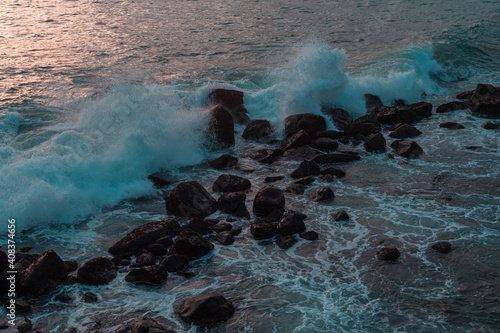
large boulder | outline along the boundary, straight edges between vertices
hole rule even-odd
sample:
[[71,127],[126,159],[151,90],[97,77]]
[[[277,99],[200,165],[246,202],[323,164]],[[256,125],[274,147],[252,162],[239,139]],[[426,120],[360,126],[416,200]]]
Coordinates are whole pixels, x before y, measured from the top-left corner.
[[205,189],[202,185],[195,181],[181,183],[171,191],[166,199],[166,206],[167,212],[184,218],[199,217],[203,218],[215,212],[216,210],[216,201]]
[[173,254],[166,257],[161,261],[160,265],[164,266],[168,273],[169,272],[175,272],[180,271],[184,269],[188,266],[189,262],[188,258],[186,256],[178,254]]
[[155,265],[145,266],[140,268],[131,270],[124,279],[128,282],[137,283],[160,284],[166,282],[168,275],[166,268],[162,265],[157,264]]
[[303,220],[308,217],[304,214],[300,213],[290,210],[284,212],[280,221],[277,226],[278,232],[283,235],[292,235],[296,233],[301,233],[305,231],[306,227]]
[[256,195],[254,199],[253,212],[257,215],[266,216],[276,210],[282,213],[284,212],[285,202],[285,197],[283,193],[280,189],[270,186],[261,189]]
[[225,193],[220,196],[217,202],[218,207],[221,211],[229,213],[237,217],[249,218],[250,216],[247,209],[245,201],[246,201],[246,193]]
[[216,105],[220,104],[229,111],[233,118],[236,123],[241,124],[246,124],[249,120],[248,113],[244,105],[244,93],[241,91],[226,89],[215,89],[207,96],[206,103],[210,105]]
[[301,162],[301,163],[297,169],[292,172],[291,177],[295,179],[300,178],[311,176],[316,176],[320,174],[320,168],[316,162],[312,161],[307,161],[308,160]]
[[380,98],[378,96],[371,94],[366,94],[364,95],[365,101],[365,103],[367,114],[371,115],[376,114],[377,114],[382,107],[384,107],[384,105]]
[[370,117],[364,116],[357,119],[351,123],[346,126],[344,130],[345,135],[353,137],[359,134],[364,136],[368,136],[374,133],[379,132],[381,128],[380,123],[377,119]]
[[273,133],[273,128],[268,120],[262,120],[258,119],[249,121],[242,135],[243,138],[249,140],[258,140],[267,137]]
[[322,116],[313,114],[297,114],[289,116],[285,119],[285,133],[287,137],[290,137],[302,130],[306,131],[310,135],[314,133],[326,130],[326,121]]
[[294,148],[310,144],[312,141],[310,136],[306,131],[302,130],[300,130],[300,131],[294,134],[288,139],[284,143],[283,147],[285,151]]
[[251,183],[248,179],[233,175],[226,174],[224,175],[220,175],[214,183],[212,188],[214,192],[239,192],[247,190],[251,187]]
[[77,275],[77,282],[84,284],[91,285],[102,285],[108,283],[116,278],[118,269],[116,265],[108,258],[98,257],[88,261],[78,270]]
[[337,108],[333,109],[323,109],[322,112],[330,117],[330,118],[338,130],[339,129],[340,131],[344,131],[345,127],[349,124],[353,122],[353,120],[350,114],[345,110]]
[[427,118],[431,116],[432,114],[432,109],[433,107],[431,103],[425,102],[420,102],[411,104],[405,106],[405,108],[410,110],[414,112],[423,118]]
[[52,250],[48,250],[39,255],[37,259],[23,271],[18,279],[19,288],[22,293],[26,293],[34,295],[39,295],[47,292],[56,287],[67,275],[67,271],[63,260]]
[[189,258],[198,258],[203,256],[207,254],[213,250],[214,245],[207,240],[198,233],[194,231],[189,229],[184,229],[179,235],[174,242],[168,254],[180,254],[185,256]]
[[386,141],[382,133],[378,133],[374,134],[368,138],[364,145],[364,148],[369,152],[374,152],[378,153],[383,152],[386,150]]
[[219,105],[210,110],[209,132],[216,140],[219,148],[227,148],[233,146],[235,142],[234,133],[234,124],[233,119],[231,115],[228,110],[223,107]]
[[231,301],[227,300],[224,296],[211,293],[195,296],[185,301],[181,306],[179,312],[180,317],[185,321],[200,326],[205,326],[228,320],[234,313],[235,309]]
[[172,236],[178,233],[180,226],[178,222],[172,219],[156,222],[151,222],[134,229],[108,249],[108,252],[113,255],[129,255],[137,253],[140,249],[145,247],[150,244],[155,243],[157,240],[166,236]]
[[332,139],[323,137],[317,139],[309,145],[312,147],[319,150],[326,151],[334,151],[339,147],[339,143]]

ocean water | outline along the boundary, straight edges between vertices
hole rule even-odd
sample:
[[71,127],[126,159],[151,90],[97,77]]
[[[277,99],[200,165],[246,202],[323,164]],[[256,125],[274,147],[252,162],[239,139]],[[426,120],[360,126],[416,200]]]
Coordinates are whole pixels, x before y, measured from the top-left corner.
[[[0,207],[2,219],[16,218],[18,246],[33,246],[36,254],[52,247],[63,259],[82,262],[97,256],[108,256],[107,248],[136,226],[166,218],[163,192],[153,188],[146,176],[158,172],[178,182],[196,179],[209,190],[221,172],[204,168],[201,164],[223,153],[204,150],[203,130],[208,122],[204,99],[213,88],[242,89],[250,119],[269,119],[276,129],[276,138],[282,138],[283,119],[290,114],[308,112],[320,114],[322,104],[346,109],[355,117],[365,114],[364,93],[378,94],[387,106],[398,97],[410,102],[427,101],[435,106],[451,100],[453,95],[474,88],[477,83],[500,85],[500,5],[494,1],[274,1],[142,1],[26,1],[4,0],[0,5]],[[307,213],[306,226],[320,234],[319,241],[302,241],[284,252],[271,241],[254,241],[247,228],[249,220],[233,222],[245,229],[232,246],[216,246],[211,254],[190,264],[194,279],[171,275],[163,286],[134,286],[124,281],[125,272],[107,286],[97,287],[79,285],[63,286],[37,300],[30,318],[42,332],[63,332],[74,326],[81,331],[111,331],[142,316],[152,316],[176,331],[196,331],[176,317],[176,309],[187,297],[211,290],[222,292],[236,304],[236,315],[214,331],[229,332],[497,332],[500,326],[500,145],[499,132],[481,128],[487,120],[464,110],[434,115],[416,125],[424,134],[416,139],[426,152],[418,159],[387,159],[385,154],[366,154],[362,147],[343,147],[361,152],[362,160],[341,166],[348,175],[330,184],[317,180],[301,195],[287,195],[287,208]],[[223,152],[240,157],[240,168],[230,172],[247,177],[253,183],[246,200],[248,209],[267,175],[286,175],[286,179],[274,184],[283,189],[292,181],[289,175],[300,162],[281,160],[271,166],[261,165],[249,158],[249,151],[270,146],[241,140],[242,127],[236,126],[236,146]],[[331,186],[337,195],[332,203],[313,204],[308,195],[319,186]],[[397,246],[403,254],[396,263],[382,263],[376,260],[376,250],[382,246]],[[439,241],[450,241],[455,249],[447,255],[436,254],[428,246]],[[334,222],[330,215],[344,208],[352,218],[346,223]],[[89,290],[101,296],[99,303],[80,303],[81,295]],[[454,132],[437,126],[446,121],[460,122],[466,129]],[[74,297],[70,305],[53,299],[61,293]],[[213,217],[228,218],[218,211]]]

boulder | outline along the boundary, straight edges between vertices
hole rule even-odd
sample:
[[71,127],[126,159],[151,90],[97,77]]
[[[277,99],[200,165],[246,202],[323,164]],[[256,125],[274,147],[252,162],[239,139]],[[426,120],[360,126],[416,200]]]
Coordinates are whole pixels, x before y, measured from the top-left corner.
[[320,174],[325,175],[330,175],[334,176],[338,178],[341,178],[346,176],[346,172],[340,169],[332,167],[328,167],[320,171]]
[[457,99],[467,100],[472,98],[474,94],[475,90],[470,90],[472,91],[468,91],[460,93],[454,97]]
[[108,249],[108,252],[113,255],[118,255],[135,254],[141,249],[152,243],[154,243],[159,239],[168,236],[176,235],[180,231],[180,226],[177,221],[170,219],[157,222],[151,222],[134,229]]
[[186,322],[192,323],[198,326],[205,326],[214,324],[222,321],[226,321],[234,314],[235,309],[231,301],[227,300],[224,296],[212,293],[208,294],[205,294],[192,297],[184,302],[181,306],[179,312],[180,317]]
[[417,129],[413,126],[408,124],[400,124],[402,125],[396,127],[396,129],[389,134],[390,137],[399,139],[408,138],[412,138],[418,136],[422,134],[422,132]]
[[375,152],[380,153],[385,151],[386,149],[386,141],[382,133],[378,133],[374,134],[368,138],[364,145],[364,148],[369,152]]
[[488,98],[496,96],[500,96],[499,92],[493,85],[489,84],[478,84],[475,89],[474,92],[473,96],[471,98],[472,100],[476,100]]
[[439,127],[444,128],[456,130],[458,129],[462,129],[466,128],[462,125],[458,123],[454,122],[447,122],[439,124]]
[[306,227],[303,221],[308,217],[304,214],[300,213],[290,210],[286,210],[283,214],[281,219],[277,226],[277,230],[280,234],[285,235],[292,235],[296,233],[300,233],[305,231]]
[[336,221],[349,220],[349,215],[343,210],[339,210],[338,212],[333,215],[334,220]]
[[442,253],[447,253],[451,252],[452,248],[452,245],[448,242],[439,242],[439,243],[432,245],[431,248],[436,251]]
[[254,239],[259,240],[271,238],[276,234],[277,229],[277,225],[274,223],[255,223],[250,226],[250,231]]
[[275,210],[282,212],[284,212],[285,202],[285,197],[283,193],[280,189],[270,186],[268,186],[261,189],[256,195],[254,199],[253,212],[257,215],[266,216]]
[[96,303],[98,300],[98,296],[94,293],[90,292],[86,292],[82,297],[82,302],[87,303]]
[[77,282],[82,284],[93,285],[101,285],[106,284],[110,282],[116,278],[118,269],[116,265],[108,258],[98,257],[88,261],[78,270],[77,275]]
[[140,268],[131,270],[126,276],[125,279],[127,282],[136,283],[161,284],[167,280],[168,274],[166,268],[162,265],[157,264],[155,265],[145,266]]
[[345,163],[355,161],[361,159],[361,157],[357,154],[346,153],[338,152],[339,153],[326,154],[322,154],[317,156],[313,158],[313,161],[318,164],[337,163]]
[[446,103],[441,105],[437,107],[436,112],[437,113],[447,113],[452,111],[459,110],[467,109],[469,105],[469,102],[457,101],[451,101],[453,102]]
[[319,236],[316,231],[307,231],[300,233],[299,236],[304,239],[309,240],[317,240]]
[[311,139],[310,135],[305,131],[304,130],[300,130],[300,131],[294,134],[284,142],[284,151],[294,148],[310,144],[312,140]]
[[178,185],[171,191],[166,199],[166,207],[168,212],[177,216],[185,218],[199,217],[203,218],[215,212],[216,210],[216,201],[205,189],[202,185],[195,181],[185,182]]
[[310,176],[315,176],[320,174],[320,168],[316,162],[312,161],[307,161],[308,160],[301,162],[301,163],[297,169],[292,172],[291,177],[295,179]]
[[184,269],[188,266],[189,262],[188,258],[186,256],[178,254],[173,254],[166,257],[161,261],[160,265],[161,265],[165,268],[167,272],[175,272],[180,271]]
[[338,130],[343,131],[348,124],[352,123],[353,120],[351,116],[347,111],[342,109],[337,108],[335,109],[323,109],[322,112],[330,117],[330,118]]
[[234,238],[230,231],[222,231],[224,232],[217,233],[214,237],[215,241],[222,245],[230,245],[234,243]]
[[244,191],[250,188],[251,184],[249,180],[245,178],[233,175],[226,174],[220,175],[214,183],[212,189],[215,192],[239,192]]
[[229,111],[219,105],[210,110],[209,133],[214,137],[217,142],[218,147],[223,149],[228,148],[234,145],[235,141],[234,134],[234,125],[233,118],[229,112]]
[[400,253],[398,249],[394,247],[385,247],[387,248],[383,248],[378,251],[378,256],[379,260],[387,261],[390,260],[395,260],[399,258],[400,257]]
[[397,122],[398,120],[398,109],[400,108],[394,107],[383,107],[377,114],[377,119],[380,123],[385,124],[393,124]]
[[150,252],[156,256],[162,256],[168,253],[168,247],[164,247],[163,245],[155,243],[151,244],[146,246],[146,251]]
[[181,230],[189,229],[195,231],[201,235],[205,235],[209,234],[213,232],[213,225],[215,225],[208,220],[198,218],[194,218],[181,228]]
[[422,117],[416,112],[407,106],[400,108],[397,111],[397,116],[399,121],[406,123],[413,123],[422,120]]
[[243,138],[249,140],[258,140],[267,137],[273,133],[273,128],[268,120],[252,120],[248,122],[242,136]]
[[380,98],[378,96],[371,94],[366,94],[364,95],[365,101],[365,103],[367,114],[371,115],[374,114],[378,113],[379,111],[384,105]]
[[484,129],[491,130],[495,130],[500,128],[500,124],[496,124],[489,122],[487,123],[486,123],[482,126]]
[[317,139],[313,142],[312,142],[310,146],[316,149],[324,151],[334,151],[339,147],[339,143],[333,139],[327,138],[322,137]]
[[136,257],[136,260],[134,264],[133,263],[133,267],[139,267],[152,265],[154,264],[156,260],[156,256],[151,252],[145,252],[147,253],[143,253]]
[[352,137],[356,136],[356,135],[360,134],[364,136],[368,136],[372,134],[380,131],[380,124],[378,120],[372,118],[360,117],[350,124],[346,126],[344,131],[345,135]]
[[411,158],[416,157],[423,153],[423,149],[414,141],[402,140],[397,140],[391,144],[391,148],[395,149],[397,154],[404,157]]
[[216,232],[231,231],[232,227],[233,226],[229,223],[224,222],[220,222],[213,226],[213,230]]
[[491,97],[484,98],[471,102],[469,107],[472,112],[478,114],[482,115],[496,118],[500,117],[500,97],[495,96]]
[[236,123],[241,124],[246,124],[249,120],[248,113],[244,105],[244,93],[241,91],[225,89],[219,89],[214,90],[207,96],[206,103],[210,105],[221,105],[229,111],[232,117]]
[[130,329],[130,333],[177,333],[174,331],[166,328],[153,319],[149,318],[150,319],[142,319],[133,324]]
[[198,258],[203,256],[207,254],[213,250],[214,245],[204,238],[198,233],[194,231],[189,229],[184,229],[179,235],[174,242],[168,254],[180,254],[185,256],[189,258]]
[[327,187],[326,187],[315,190],[314,192],[313,192],[311,197],[314,202],[319,202],[329,200],[334,198],[335,197],[334,193],[332,189]]
[[229,213],[237,217],[249,218],[250,216],[246,206],[246,193],[223,193],[219,198],[217,202],[217,206],[221,211]]
[[232,167],[238,163],[238,158],[232,156],[227,154],[225,154],[207,163],[208,167],[214,169],[221,169],[228,168]]
[[260,149],[250,155],[251,158],[261,163],[267,164],[271,164],[273,163],[283,155],[283,150],[279,149]]
[[423,118],[427,118],[431,116],[432,114],[432,109],[433,107],[431,103],[423,102],[419,102],[417,103],[409,104],[404,106],[404,108],[411,110],[419,116]]
[[392,105],[397,107],[401,107],[407,105],[407,102],[403,99],[395,99],[392,101]]
[[290,137],[302,130],[306,131],[310,135],[314,133],[326,130],[326,123],[325,119],[321,116],[313,114],[298,114],[289,116],[285,120],[285,133],[287,137]]
[[310,184],[316,180],[314,177],[303,177],[305,178],[301,178],[294,182],[294,184],[300,184],[304,186],[306,186]]
[[18,278],[18,283],[20,292],[35,295],[39,295],[47,292],[56,287],[67,275],[67,271],[63,260],[52,250],[48,250],[39,255],[37,259],[23,271]]
[[297,243],[297,239],[293,236],[289,235],[290,236],[278,236],[276,239],[276,243],[278,247],[285,250],[291,247],[296,243]]

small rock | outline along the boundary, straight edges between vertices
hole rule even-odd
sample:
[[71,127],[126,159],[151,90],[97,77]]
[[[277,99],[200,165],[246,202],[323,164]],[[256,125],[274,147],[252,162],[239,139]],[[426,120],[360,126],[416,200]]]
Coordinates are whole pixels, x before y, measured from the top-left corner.
[[303,130],[311,135],[316,132],[325,131],[326,129],[326,123],[325,119],[321,116],[313,114],[299,114],[295,115],[289,116],[285,119],[285,136],[290,137],[301,130]]
[[17,328],[17,331],[20,333],[25,333],[30,332],[33,326],[32,323],[28,318],[24,317],[17,320],[15,328]]
[[383,260],[386,261],[391,260],[395,260],[399,258],[400,257],[400,253],[398,249],[394,247],[385,247],[387,248],[383,248],[378,252],[378,256],[379,260]]
[[230,245],[234,243],[234,238],[232,234],[228,231],[222,231],[224,232],[217,233],[214,237],[215,241],[222,245]]
[[235,309],[231,301],[227,300],[224,296],[211,293],[209,294],[199,295],[186,300],[181,306],[179,312],[180,317],[185,321],[198,326],[204,326],[212,324],[222,321],[226,321],[234,314]]
[[82,302],[89,303],[96,303],[98,300],[98,296],[95,294],[91,292],[86,292],[82,297]]
[[116,265],[108,258],[98,257],[88,261],[78,270],[77,275],[77,282],[84,284],[91,285],[100,285],[108,283],[116,278],[118,269]]
[[349,220],[349,215],[343,210],[339,210],[338,212],[333,215],[334,220],[336,221]]
[[339,152],[339,153],[326,154],[322,154],[317,156],[313,158],[313,161],[318,164],[339,163],[350,162],[355,161],[361,159],[360,155],[348,153],[343,153]]
[[249,140],[258,140],[267,137],[273,133],[273,128],[268,120],[250,120],[247,125],[242,135],[243,138]]
[[279,149],[261,149],[250,155],[251,158],[261,163],[267,164],[271,164],[273,163],[280,158],[283,154],[283,150]]
[[256,224],[252,224],[250,227],[250,231],[254,239],[259,240],[271,238],[275,235],[277,229],[277,225],[273,223],[258,223]]
[[304,221],[307,217],[306,215],[301,213],[290,210],[286,210],[283,214],[281,219],[277,226],[278,232],[283,235],[292,235],[296,233],[300,233],[305,231],[306,227]]
[[169,254],[180,254],[190,258],[198,258],[203,256],[207,254],[213,250],[214,245],[209,242],[198,233],[194,231],[189,229],[184,229],[179,235],[174,242],[170,250]]
[[405,157],[410,158],[416,157],[423,153],[423,149],[414,141],[402,140],[397,140],[391,144],[391,147],[396,150],[396,153],[401,156]]
[[441,105],[437,107],[436,112],[437,113],[447,113],[452,111],[459,110],[467,109],[469,105],[469,102],[455,101],[447,103]]
[[54,298],[54,300],[62,303],[66,303],[67,304],[72,302],[73,300],[73,298],[71,296],[63,294],[60,294]]
[[34,248],[32,247],[23,247],[19,249],[20,252],[25,253],[30,251]]
[[433,107],[431,103],[423,102],[418,102],[420,103],[415,103],[407,105],[404,107],[411,110],[423,118],[427,118],[431,116],[432,114],[432,109]]
[[173,243],[173,237],[171,236],[165,236],[160,238],[159,238],[154,242],[158,244],[159,244],[168,249]]
[[189,262],[188,258],[186,256],[178,254],[173,254],[168,256],[161,261],[160,265],[164,266],[168,273],[169,272],[176,272],[184,269],[188,266]]
[[449,242],[441,242],[431,246],[431,248],[438,252],[443,253],[447,253],[451,252],[452,246]]
[[300,233],[299,236],[304,239],[309,240],[317,240],[319,236],[316,231],[307,231]]
[[222,169],[229,168],[235,166],[238,162],[238,158],[232,156],[227,154],[225,154],[207,163],[208,167],[219,170]]
[[243,230],[242,227],[238,226],[235,227],[234,226],[230,232],[233,236],[237,236],[237,235],[241,234],[242,230]]
[[300,131],[296,133],[286,141],[284,145],[284,151],[294,148],[307,145],[311,143],[311,138],[309,134],[305,131],[304,130],[300,130]]
[[270,183],[278,181],[284,179],[284,176],[269,176],[264,179],[264,183]]
[[315,190],[312,194],[312,200],[315,202],[319,202],[332,199],[335,197],[334,193],[332,189],[327,187],[326,187]]
[[276,243],[280,248],[285,250],[293,246],[297,241],[297,239],[293,236],[289,235],[291,236],[278,236],[276,240]]
[[178,185],[171,191],[166,199],[166,204],[167,212],[180,217],[187,218],[198,217],[203,218],[215,212],[216,210],[216,201],[205,189],[202,185],[195,181],[185,182]]
[[295,179],[300,178],[311,176],[315,176],[320,174],[320,168],[316,162],[306,160],[302,162],[296,170],[292,172],[291,177]]
[[257,215],[266,216],[270,214],[273,210],[279,210],[281,213],[284,212],[285,202],[285,197],[283,193],[280,189],[270,186],[268,186],[261,189],[256,195],[254,199],[253,212]]
[[384,106],[383,103],[379,97],[375,95],[371,94],[366,94],[364,95],[365,99],[365,104],[367,112],[367,114],[375,114]]
[[220,175],[214,183],[212,188],[214,192],[239,192],[247,190],[251,187],[251,183],[248,179],[237,176],[231,175],[225,174],[227,175]]
[[485,129],[491,130],[495,130],[500,128],[500,124],[496,124],[489,122],[487,123],[485,123],[482,127]]
[[304,185],[300,184],[292,184],[286,188],[285,191],[285,192],[300,195],[304,194],[305,190],[305,189]]
[[221,211],[226,212],[238,217],[249,218],[251,217],[247,209],[246,204],[246,193],[223,193],[219,198],[217,202],[217,206]]
[[224,222],[220,222],[213,226],[213,230],[216,232],[231,231],[232,227],[233,226],[229,223]]
[[401,125],[397,127],[394,131],[389,134],[390,137],[399,139],[408,138],[412,138],[418,136],[422,134],[422,132],[417,129],[413,126],[406,124],[401,124]]
[[458,123],[454,122],[447,122],[439,124],[439,127],[444,128],[456,130],[458,129],[462,129],[466,128],[462,125]]
[[304,186],[306,186],[310,184],[315,181],[315,178],[313,177],[304,177],[294,182],[294,184],[300,184]]
[[134,266],[135,267],[149,266],[154,264],[156,260],[156,256],[152,253],[151,252],[147,252],[138,256],[135,261]]
[[191,220],[185,226],[181,228],[181,230],[190,229],[200,234],[201,235],[205,235],[209,234],[213,232],[213,224],[208,221],[204,219],[196,218],[195,218]]
[[364,147],[368,152],[378,152],[376,153],[384,152],[386,149],[386,141],[382,133],[378,133],[374,134],[368,138],[369,139],[365,142]]
[[326,151],[334,151],[339,147],[339,143],[336,141],[332,139],[326,138],[318,138],[318,139],[311,143],[311,148],[312,147],[319,150]]
[[417,113],[408,107],[402,107],[397,110],[397,116],[399,121],[406,123],[413,123],[422,120],[422,117]]
[[167,280],[168,274],[166,268],[162,265],[154,265],[146,266],[136,269],[131,270],[125,278],[126,282],[137,283],[142,283],[159,284],[163,283]]

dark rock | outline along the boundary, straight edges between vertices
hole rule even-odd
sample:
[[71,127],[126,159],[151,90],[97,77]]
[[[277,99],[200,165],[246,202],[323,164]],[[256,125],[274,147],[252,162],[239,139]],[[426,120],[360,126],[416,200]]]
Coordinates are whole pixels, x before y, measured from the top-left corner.
[[283,213],[285,205],[285,197],[283,193],[280,189],[270,186],[268,186],[261,189],[256,195],[254,199],[253,212],[257,215],[265,216],[269,215],[272,211],[277,210]]
[[138,321],[131,327],[130,332],[131,333],[177,333],[174,331],[166,328],[153,319],[149,318],[147,319],[142,319]]
[[140,268],[131,270],[125,277],[125,281],[133,283],[140,283],[159,284],[163,283],[167,280],[168,274],[166,268],[162,265],[155,265],[145,266]]
[[273,128],[268,120],[251,120],[247,125],[242,135],[243,138],[249,140],[258,140],[267,137],[273,133]]
[[277,226],[276,224],[272,223],[255,223],[257,224],[252,224],[250,227],[250,231],[254,239],[259,240],[271,238],[276,234]]
[[283,214],[281,219],[277,226],[277,230],[280,234],[285,235],[292,235],[296,233],[300,233],[305,231],[306,227],[303,221],[308,217],[304,214],[300,213],[290,210],[286,210]]
[[304,130],[300,130],[300,131],[294,134],[289,138],[286,141],[284,145],[284,151],[294,148],[310,144],[312,140],[311,139],[310,135],[305,131]]
[[295,179],[304,177],[311,176],[319,175],[320,171],[320,168],[316,162],[312,161],[307,161],[307,160],[302,162],[296,170],[292,172],[291,177]]
[[500,128],[500,124],[496,124],[489,122],[487,123],[485,123],[482,127],[485,129],[491,130],[495,130]]
[[240,91],[225,89],[215,89],[207,96],[206,103],[210,105],[215,105],[219,104],[225,107],[230,113],[232,117],[236,123],[241,124],[246,124],[249,120],[246,109],[244,106],[244,93]]
[[474,94],[475,90],[471,90],[471,91],[462,92],[455,96],[456,99],[460,99],[464,100],[467,99],[467,100],[472,98]]
[[431,246],[432,249],[438,252],[443,253],[447,253],[451,252],[452,246],[449,242],[441,242]]
[[319,164],[336,163],[343,163],[350,162],[361,159],[361,157],[360,156],[356,154],[344,153],[339,152],[339,153],[326,154],[322,154],[317,156],[313,159],[313,161]]
[[82,302],[89,303],[96,303],[98,300],[98,296],[95,294],[91,292],[86,292],[82,297]]
[[203,256],[207,254],[213,250],[214,245],[204,238],[198,233],[194,231],[189,229],[184,229],[179,235],[174,242],[170,250],[169,254],[180,254],[190,258],[198,258]]
[[379,111],[377,115],[377,119],[380,123],[387,124],[393,124],[397,122],[398,120],[398,108],[396,107],[384,107]]
[[334,220],[336,221],[349,220],[349,215],[343,210],[339,210],[338,212],[333,215]]
[[192,297],[184,302],[181,306],[179,312],[180,317],[186,322],[192,323],[199,326],[205,326],[217,323],[221,321],[226,321],[234,314],[235,309],[231,301],[227,300],[224,296],[211,293],[209,294],[205,294]]
[[379,260],[383,260],[386,261],[391,260],[395,260],[399,258],[400,257],[400,253],[397,248],[393,247],[385,247],[387,248],[383,248],[378,251],[378,256]]
[[72,275],[67,276],[64,280],[63,279],[62,285],[73,285],[77,283],[76,276]]
[[431,103],[423,102],[418,102],[420,103],[415,103],[407,105],[404,108],[408,109],[412,111],[422,118],[427,118],[431,116],[432,114],[432,109],[433,107]]
[[173,239],[172,236],[165,236],[160,238],[155,241],[156,244],[159,244],[168,249],[173,243]]
[[210,112],[209,132],[215,139],[219,148],[227,148],[233,146],[235,142],[234,131],[234,125],[233,118],[229,111],[222,106],[218,105],[213,108]]
[[69,273],[74,271],[78,268],[78,264],[77,261],[73,260],[69,261],[64,261],[66,272]]
[[283,155],[283,150],[279,149],[261,149],[250,155],[251,158],[261,163],[267,164],[271,164],[273,163]]
[[232,156],[227,154],[225,154],[207,163],[208,167],[212,168],[213,169],[221,169],[228,168],[232,167],[238,163],[238,158]]
[[441,105],[437,107],[436,112],[437,113],[445,113],[457,110],[460,110],[467,109],[469,105],[469,102],[455,101],[451,101],[453,102],[446,103]]
[[224,222],[220,222],[213,226],[213,230],[216,232],[231,231],[232,227],[233,226],[229,223]]
[[213,224],[208,220],[201,219],[197,218],[194,218],[196,219],[193,219],[182,228],[182,230],[189,229],[194,231],[200,234],[201,235],[205,235],[209,234],[213,232]]
[[215,241],[222,245],[230,245],[234,243],[234,238],[230,231],[224,231],[223,232],[217,233],[214,237]]
[[334,193],[332,189],[327,187],[326,187],[315,190],[312,194],[312,200],[315,202],[319,202],[332,199],[335,197]]
[[116,278],[118,269],[116,265],[108,258],[98,257],[88,261],[78,270],[77,275],[77,282],[82,284],[93,285],[102,285],[108,283]]
[[306,186],[310,184],[315,181],[315,178],[313,177],[304,177],[294,182],[294,184],[300,184]]
[[352,123],[353,120],[349,113],[345,110],[337,108],[338,109],[323,109],[322,112],[327,115],[328,115],[338,130],[344,131],[345,127],[349,124]]
[[167,248],[162,245],[155,243],[148,245],[146,248],[147,251],[152,253],[156,256],[160,256],[164,255],[168,253],[168,248]]
[[154,254],[150,252],[145,252],[147,253],[143,253],[137,257],[135,262],[133,266],[136,267],[149,266],[154,264],[156,260],[156,258]]
[[309,240],[317,240],[319,236],[316,231],[307,231],[300,233],[299,236],[304,239]]
[[178,185],[171,191],[166,199],[166,204],[167,212],[185,218],[199,217],[203,218],[215,212],[216,210],[216,200],[204,189],[202,185],[195,181],[185,182]]
[[35,261],[21,273],[18,282],[21,292],[35,295],[39,295],[47,292],[54,288],[66,277],[67,273],[65,265],[62,259],[52,250],[48,250],[39,255]]
[[326,151],[334,151],[338,148],[339,144],[338,142],[332,139],[326,138],[319,138],[312,142],[311,144],[311,148],[312,147],[319,150]]
[[397,110],[397,112],[398,120],[405,123],[413,123],[422,120],[422,117],[417,113],[408,107],[403,107]]
[[336,140],[342,138],[344,135],[344,133],[339,131],[331,130],[327,130],[329,131],[322,131],[314,133],[311,137],[312,139],[327,138],[334,140]]
[[466,128],[462,125],[458,123],[454,122],[447,122],[439,124],[439,127],[444,128],[456,130],[458,129],[462,129]]
[[188,266],[189,262],[188,258],[186,256],[178,254],[173,254],[168,256],[161,261],[160,265],[164,266],[168,273],[169,272],[176,272],[184,269]]
[[307,146],[303,146],[297,148],[291,149],[285,152],[284,152],[283,156],[285,160],[301,161],[306,160],[310,160],[321,153],[317,150],[311,148]]
[[305,131],[309,134],[326,130],[326,123],[325,119],[321,116],[313,114],[299,114],[288,116],[285,120],[285,136],[290,137],[301,130]]
[[174,235],[179,231],[180,227],[177,221],[171,219],[157,222],[151,222],[134,229],[123,238],[108,249],[108,252],[113,255],[134,254],[138,252],[142,248],[152,243],[154,243],[161,238]]
[[[23,300],[17,299],[14,300],[15,309],[15,313],[18,314],[24,314],[31,313],[32,309],[32,308],[31,304]],[[4,305],[4,306],[7,311],[8,314],[9,312],[10,311],[6,308],[11,305],[11,300],[8,300]]]
[[192,272],[182,271],[177,271],[176,274],[183,277],[187,279],[189,279],[195,276],[196,276],[196,274]]
[[291,247],[296,243],[297,243],[297,239],[293,236],[289,235],[290,236],[278,236],[276,239],[276,243],[280,248],[285,250]]
[[499,96],[500,94],[494,86],[490,84],[478,84],[471,99],[475,100],[488,98],[496,96]]
[[300,195],[304,193],[305,189],[304,185],[300,184],[292,184],[286,188],[285,191],[285,192]]
[[408,138],[412,138],[418,136],[422,134],[422,132],[417,129],[413,126],[406,124],[401,124],[401,125],[397,127],[394,131],[389,134],[390,137],[399,139]]
[[247,190],[251,187],[251,183],[248,179],[233,175],[226,174],[224,175],[220,175],[214,183],[212,188],[214,192],[239,192]]
[[28,318],[24,317],[17,319],[17,321],[15,327],[16,328],[18,333],[25,333],[30,332],[33,326],[32,323]]
[[269,176],[271,177],[267,177],[264,179],[264,183],[269,183],[278,181],[284,179],[284,176]]
[[496,118],[500,117],[500,97],[492,96],[494,97],[489,97],[477,100],[471,103],[469,107],[472,112],[482,115]]
[[379,97],[375,95],[370,94],[366,94],[364,95],[365,99],[365,104],[367,112],[367,114],[375,114],[384,106],[383,103]]
[[401,107],[407,105],[407,102],[403,99],[395,99],[394,101],[393,99],[392,105],[397,107]]
[[358,134],[362,134],[364,136],[368,136],[376,132],[380,132],[380,123],[375,119],[369,119],[364,118],[356,120],[352,123],[346,126],[345,131],[345,135],[353,137]]
[[172,182],[163,178],[152,175],[149,175],[148,178],[153,184],[154,187],[157,188],[162,188],[167,186],[171,184]]
[[219,198],[217,202],[217,206],[221,211],[226,212],[238,217],[249,218],[250,215],[246,207],[246,193],[223,193]]
[[378,133],[374,134],[368,138],[369,139],[365,142],[364,147],[368,152],[379,152],[377,153],[384,152],[386,149],[386,141],[382,133]]
[[423,153],[423,149],[414,141],[402,140],[397,140],[391,144],[391,147],[396,150],[396,153],[401,156],[405,157],[410,158],[416,157]]
[[34,248],[32,247],[23,247],[18,250],[22,253],[26,253],[32,250]]
[[324,169],[319,172],[323,175],[332,175],[338,178],[340,178],[345,177],[346,173],[342,170],[337,168],[332,167],[328,167]]
[[333,182],[335,181],[335,177],[333,175],[329,174],[323,174],[325,175],[321,175],[318,179],[320,180],[318,181],[325,182]]
[[74,300],[73,299],[71,296],[63,294],[60,294],[54,298],[54,300],[63,303],[70,303]]

